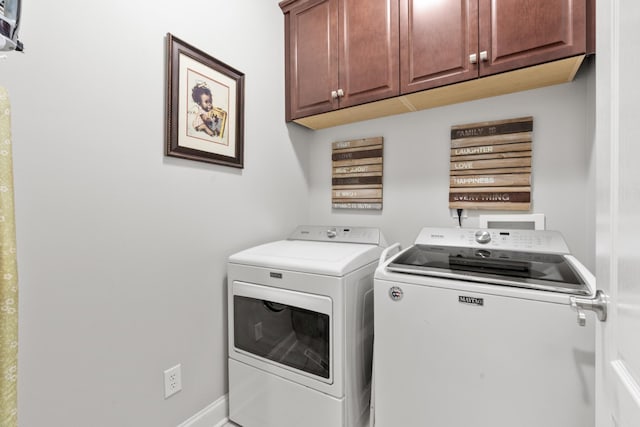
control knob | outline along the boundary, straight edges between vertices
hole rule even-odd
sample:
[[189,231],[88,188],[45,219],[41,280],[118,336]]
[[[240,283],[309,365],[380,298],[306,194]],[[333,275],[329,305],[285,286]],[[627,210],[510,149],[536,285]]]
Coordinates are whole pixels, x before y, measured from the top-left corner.
[[489,232],[488,231],[478,230],[475,234],[475,238],[476,242],[482,244],[486,244],[490,242],[491,240],[491,236]]

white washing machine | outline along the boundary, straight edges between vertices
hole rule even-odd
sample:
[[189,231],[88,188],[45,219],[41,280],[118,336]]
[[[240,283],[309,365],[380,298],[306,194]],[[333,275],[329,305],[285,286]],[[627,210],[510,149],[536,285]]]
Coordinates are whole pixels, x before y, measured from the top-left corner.
[[300,226],[288,239],[264,244],[232,255],[228,261],[229,406],[230,420],[245,427],[360,427],[368,424],[370,400],[373,339],[373,274],[386,243],[379,229],[355,227]]
[[552,231],[443,229],[425,228],[418,236],[414,245],[385,259],[398,245],[394,245],[382,255],[375,277],[375,321],[373,418],[375,427],[462,427],[594,427],[594,362],[595,356],[594,317],[586,318],[586,324],[570,306],[571,298],[589,298],[594,294],[595,280],[591,273],[572,256],[561,235]]

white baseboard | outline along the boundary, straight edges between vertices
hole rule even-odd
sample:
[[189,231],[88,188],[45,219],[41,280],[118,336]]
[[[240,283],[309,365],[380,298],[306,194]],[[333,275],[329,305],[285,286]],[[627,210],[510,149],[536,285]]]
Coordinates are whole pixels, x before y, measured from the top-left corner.
[[228,421],[228,396],[225,394],[214,402],[210,404],[181,424],[176,427],[223,427]]

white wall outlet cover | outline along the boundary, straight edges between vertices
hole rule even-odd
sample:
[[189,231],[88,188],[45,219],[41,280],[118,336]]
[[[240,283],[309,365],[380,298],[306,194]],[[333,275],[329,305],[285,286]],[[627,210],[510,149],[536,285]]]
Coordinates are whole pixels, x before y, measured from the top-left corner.
[[[451,218],[456,220],[456,221],[458,220],[458,216],[457,209],[450,209]],[[463,219],[467,219],[468,217],[467,209],[463,209],[461,217]]]
[[177,365],[164,371],[164,381],[165,395],[165,399],[171,396],[176,393],[182,389],[181,376],[181,365],[177,363]]

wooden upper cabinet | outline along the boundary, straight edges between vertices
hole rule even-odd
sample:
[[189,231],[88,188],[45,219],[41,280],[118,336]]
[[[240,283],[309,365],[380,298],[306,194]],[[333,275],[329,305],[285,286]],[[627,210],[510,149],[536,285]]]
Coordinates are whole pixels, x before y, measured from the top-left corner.
[[488,75],[585,53],[587,49],[586,21],[587,0],[479,0],[479,52],[480,76]]
[[401,93],[408,93],[467,80],[478,76],[477,65],[469,62],[469,55],[477,51],[478,43],[478,0],[455,0],[445,1],[401,0],[400,13]]
[[340,50],[339,61],[339,88],[343,94],[339,97],[340,107],[345,107],[394,96],[399,94],[399,62],[398,39],[399,35],[398,0],[341,0],[339,18]]
[[337,99],[331,98],[331,92],[336,90],[338,85],[338,0],[317,0],[313,1],[281,2],[285,14],[286,98],[287,98],[286,115],[288,120],[329,111],[338,107]]
[[399,94],[398,11],[398,0],[286,0],[279,4],[285,14],[286,97],[287,103],[286,119],[290,120],[394,96]]
[[[332,116],[339,109],[380,101],[397,109],[406,106],[407,98],[403,97],[393,104],[388,98],[436,88],[593,52],[594,48],[595,0],[284,0],[279,3],[285,17],[286,120],[291,121],[327,113]],[[487,86],[486,96],[501,90]],[[459,102],[460,95],[450,95],[450,102]],[[571,70],[571,79],[578,68]]]
[[592,0],[401,0],[400,9],[401,93],[409,93],[521,68],[581,54],[587,52],[586,15],[587,5],[592,5]]

